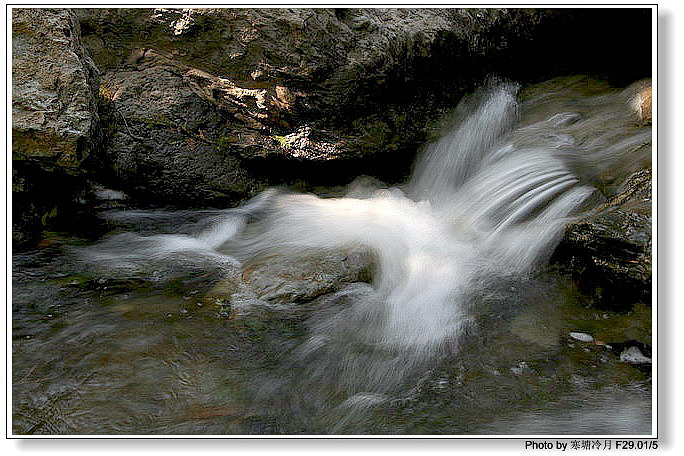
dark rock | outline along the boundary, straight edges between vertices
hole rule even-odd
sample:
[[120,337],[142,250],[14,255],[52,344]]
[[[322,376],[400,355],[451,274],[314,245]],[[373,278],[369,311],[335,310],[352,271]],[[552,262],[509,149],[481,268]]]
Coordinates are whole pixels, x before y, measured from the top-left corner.
[[[237,128],[250,129],[247,123],[234,118],[242,112],[247,120],[251,108],[246,104],[247,95],[236,96],[232,116],[228,109],[219,109],[217,99],[211,100],[204,96],[192,78],[206,80],[209,76],[193,74],[194,69],[175,64],[172,60],[155,55],[144,59],[136,67],[107,73],[102,80],[103,94],[107,98],[115,127],[106,149],[106,159],[122,188],[137,199],[158,202],[185,203],[223,203],[237,200],[259,189],[258,180],[250,176],[240,163],[239,157],[230,153],[230,148],[237,148],[240,135]],[[218,87],[209,90],[222,100],[224,95],[218,95]],[[255,96],[249,96],[251,102]]]
[[[192,91],[205,110],[189,109],[176,119],[202,130],[224,150],[211,153],[209,145],[193,156],[207,157],[206,170],[217,170],[203,177],[205,168],[187,160],[188,150],[149,138],[137,145],[130,144],[143,128],[132,119],[128,129],[119,114],[114,115],[117,133],[112,136],[109,156],[117,168],[117,177],[137,186],[137,193],[172,201],[208,203],[243,196],[261,185],[263,176],[271,184],[316,178],[328,184],[346,183],[355,175],[368,174],[396,182],[407,175],[416,150],[429,135],[428,123],[456,104],[460,97],[492,73],[527,80],[544,77],[574,52],[574,47],[553,49],[559,23],[568,29],[611,16],[621,38],[633,36],[631,24],[650,21],[650,10],[621,11],[615,10],[476,9],[82,9],[76,10],[84,31],[84,39],[99,67],[106,72],[105,82],[124,82],[126,94],[114,103],[123,115],[142,108],[134,91],[139,90],[148,114],[163,113],[168,97],[150,96],[178,88],[183,94]],[[594,45],[582,50],[581,63],[593,60],[586,49],[601,53],[603,40],[598,35],[615,33],[605,27],[590,28]],[[175,73],[175,83],[158,73],[162,67]],[[226,122],[205,122],[206,115]],[[169,183],[172,179],[184,180],[177,185]],[[119,88],[105,87],[113,95]]]
[[595,305],[620,310],[628,310],[636,301],[650,302],[652,278],[651,250],[652,246],[651,197],[652,178],[650,168],[635,173],[629,177],[620,190],[607,202],[580,221],[571,224],[567,229],[563,240],[555,252],[553,260],[570,270],[580,290],[593,298]]

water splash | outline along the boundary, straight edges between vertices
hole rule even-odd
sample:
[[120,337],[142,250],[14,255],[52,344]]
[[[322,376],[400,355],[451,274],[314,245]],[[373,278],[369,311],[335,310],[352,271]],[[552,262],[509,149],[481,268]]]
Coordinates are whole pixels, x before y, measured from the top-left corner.
[[[458,109],[462,121],[435,143],[425,149],[405,192],[398,188],[378,189],[364,196],[352,189],[346,197],[328,198],[269,190],[241,208],[223,212],[203,222],[205,228],[196,233],[143,236],[129,233],[112,238],[93,254],[99,262],[107,262],[121,268],[147,262],[201,260],[233,267],[260,256],[276,254],[293,256],[308,252],[362,247],[373,252],[377,261],[371,299],[359,297],[360,301],[381,309],[382,317],[375,320],[376,327],[365,329],[365,343],[423,351],[457,340],[469,320],[467,297],[475,277],[494,274],[525,274],[550,252],[570,214],[578,208],[592,192],[591,188],[582,186],[557,155],[557,147],[517,147],[509,141],[519,113],[515,84],[497,84],[465,100]],[[249,224],[258,226],[249,232],[245,230]]]
[[405,193],[398,188],[380,189],[366,197],[323,198],[301,194],[272,194],[260,222],[260,232],[237,243],[242,255],[247,258],[268,253],[291,255],[298,252],[363,247],[373,252],[377,259],[373,304],[384,309],[383,318],[368,333],[373,334],[368,343],[401,347],[408,350],[422,350],[455,340],[469,319],[467,298],[473,278],[483,274],[524,274],[536,265],[552,248],[569,216],[593,192],[589,187],[578,185],[578,180],[549,149],[518,149],[506,143],[506,135],[514,125],[518,109],[515,97],[516,85],[491,86],[474,107],[469,105],[467,119],[426,150]]
[[[238,275],[242,264],[275,254],[295,260],[306,254],[360,248],[372,252],[376,262],[372,284],[354,283],[316,300],[307,323],[309,338],[293,349],[272,379],[261,378],[254,396],[272,402],[284,390],[301,390],[291,397],[305,398],[313,409],[334,397],[347,424],[369,408],[387,400],[410,378],[424,375],[435,358],[458,349],[459,340],[472,323],[471,303],[473,295],[486,293],[485,286],[497,277],[525,275],[544,262],[554,248],[569,220],[595,192],[590,184],[597,173],[579,171],[604,167],[626,149],[645,140],[644,132],[619,139],[608,133],[587,139],[581,136],[582,115],[572,111],[551,112],[544,118],[523,122],[519,119],[523,110],[516,97],[519,88],[513,84],[493,84],[467,99],[457,108],[455,125],[436,142],[426,147],[417,163],[413,177],[403,188],[377,188],[352,185],[345,197],[331,198],[269,190],[240,208],[220,212],[181,232],[143,236],[129,233],[114,237],[89,253],[96,262],[131,271],[143,264],[182,261],[219,265],[228,274]],[[596,97],[588,101],[607,111]]]

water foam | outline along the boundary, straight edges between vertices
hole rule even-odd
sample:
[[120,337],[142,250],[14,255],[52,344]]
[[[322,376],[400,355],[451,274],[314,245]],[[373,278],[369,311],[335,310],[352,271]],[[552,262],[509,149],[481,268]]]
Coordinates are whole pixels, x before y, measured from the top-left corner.
[[[583,103],[600,113],[584,120],[579,113],[551,111],[545,117],[524,123],[520,121],[521,109],[515,84],[494,84],[465,99],[456,111],[454,124],[439,140],[423,149],[410,182],[400,188],[379,188],[367,183],[352,185],[344,197],[329,198],[270,189],[240,208],[222,211],[180,233],[141,235],[128,233],[116,236],[90,252],[97,261],[121,268],[171,261],[189,261],[204,265],[213,264],[238,278],[242,264],[277,255],[296,261],[304,255],[359,248],[371,251],[376,262],[372,284],[352,283],[317,299],[306,324],[309,339],[290,348],[277,372],[267,372],[253,385],[255,402],[272,403],[301,396],[302,403],[287,407],[329,410],[332,397],[341,413],[332,419],[331,428],[339,429],[365,414],[368,409],[389,400],[411,377],[414,386],[444,352],[453,353],[472,322],[472,296],[488,294],[487,285],[497,278],[526,275],[544,262],[554,249],[566,225],[594,193],[591,178],[620,162],[625,148],[634,148],[646,140],[646,132],[617,136],[609,131],[586,138],[583,125],[597,125],[616,109],[604,99],[593,98]],[[249,295],[248,305],[259,306],[259,299]]]
[[475,106],[467,105],[467,119],[425,150],[405,193],[397,188],[378,190],[367,197],[322,198],[304,194],[274,194],[260,223],[263,230],[243,242],[252,256],[276,252],[286,255],[295,252],[362,246],[374,252],[377,259],[374,305],[384,306],[383,316],[368,333],[374,335],[370,343],[422,350],[455,340],[469,321],[467,296],[474,278],[482,274],[525,274],[549,253],[570,215],[594,191],[579,182],[551,150],[533,148],[518,149],[506,142],[506,136],[515,124],[518,108],[515,96],[517,86],[505,84],[492,87],[479,96]]
[[[329,198],[269,190],[241,208],[225,211],[204,224],[206,228],[198,233],[144,236],[124,234],[109,241],[109,249],[99,250],[97,260],[125,264],[192,257],[233,267],[260,256],[275,254],[296,256],[308,252],[362,247],[373,252],[377,260],[372,299],[360,295],[359,300],[382,308],[373,328],[365,327],[366,343],[423,351],[455,341],[469,322],[467,297],[475,277],[494,274],[523,274],[538,264],[553,247],[569,216],[592,193],[592,189],[581,185],[552,147],[516,147],[509,139],[518,118],[517,86],[513,84],[493,85],[464,101],[457,111],[461,120],[438,141],[425,149],[404,192],[400,188],[378,189],[366,195],[352,189],[346,197]],[[245,227],[257,225],[248,234]]]

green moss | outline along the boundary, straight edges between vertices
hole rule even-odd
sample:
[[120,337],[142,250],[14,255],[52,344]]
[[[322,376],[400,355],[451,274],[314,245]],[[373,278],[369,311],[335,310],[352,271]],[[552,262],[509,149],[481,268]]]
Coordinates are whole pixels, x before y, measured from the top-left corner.
[[285,136],[273,135],[272,138],[276,140],[280,145],[283,149],[288,149],[291,147],[286,137]]
[[164,115],[160,114],[152,118],[142,117],[131,117],[130,121],[138,123],[142,123],[150,127],[178,128],[177,124]]
[[53,207],[51,211],[44,213],[41,218],[41,223],[43,226],[47,226],[48,222],[48,220],[56,217],[58,213],[58,209],[57,207]]
[[230,146],[238,141],[238,139],[236,136],[228,135],[221,135],[216,141],[216,146],[218,150],[225,150],[229,148]]

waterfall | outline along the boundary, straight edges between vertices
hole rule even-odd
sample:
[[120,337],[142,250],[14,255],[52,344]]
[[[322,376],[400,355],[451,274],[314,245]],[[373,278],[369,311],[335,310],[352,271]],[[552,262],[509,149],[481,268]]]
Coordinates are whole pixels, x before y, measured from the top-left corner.
[[[461,111],[469,111],[466,119],[425,150],[405,191],[398,188],[379,189],[365,197],[322,198],[307,194],[269,193],[261,209],[259,234],[229,243],[245,258],[274,253],[289,255],[326,249],[341,249],[358,246],[371,250],[377,259],[376,275],[373,282],[372,305],[383,307],[383,317],[375,321],[377,327],[367,329],[368,343],[421,350],[455,339],[468,320],[468,296],[474,279],[483,274],[525,274],[552,250],[569,216],[583,203],[593,190],[581,185],[551,148],[516,148],[507,141],[507,135],[514,126],[518,109],[515,94],[517,87],[511,83],[491,86],[475,100],[478,104],[461,107]],[[229,255],[232,249],[226,246],[223,251]]]
[[[589,153],[567,133],[578,116],[570,112],[523,125],[516,84],[495,83],[464,99],[456,111],[452,127],[420,153],[411,181],[400,187],[385,188],[351,185],[344,197],[324,197],[270,189],[239,208],[214,212],[185,233],[153,234],[121,233],[89,251],[91,260],[130,273],[145,264],[171,264],[178,262],[217,267],[229,275],[240,277],[240,266],[260,258],[281,257],[297,260],[310,254],[358,249],[371,252],[376,262],[372,283],[350,283],[317,299],[306,323],[308,333],[304,341],[288,349],[281,369],[267,374],[254,385],[254,396],[269,404],[289,391],[291,397],[303,398],[312,409],[334,397],[343,418],[330,425],[337,428],[405,387],[406,379],[414,378],[430,368],[432,361],[447,353],[457,353],[462,337],[472,325],[474,296],[487,294],[487,286],[498,278],[525,276],[544,263],[557,244],[566,224],[586,203],[595,190],[574,172],[581,159],[598,162],[598,155]],[[597,136],[590,145],[599,152],[608,149],[595,146],[602,140]]]
[[[170,234],[143,236],[127,233],[110,240],[108,248],[93,252],[98,261],[133,267],[143,261],[187,261],[193,258],[233,267],[262,255],[300,255],[307,252],[362,247],[374,253],[377,263],[371,291],[365,289],[354,306],[373,306],[380,317],[372,320],[375,326],[365,328],[366,343],[422,351],[456,340],[469,321],[468,296],[478,276],[526,274],[551,252],[569,216],[592,194],[592,188],[582,185],[562,161],[562,148],[547,143],[517,146],[511,140],[519,112],[516,84],[500,83],[491,85],[463,101],[457,110],[459,121],[436,142],[426,147],[417,163],[413,177],[404,188],[377,189],[366,196],[353,189],[344,197],[330,198],[268,190],[240,208],[225,211],[203,222],[204,229],[194,234]],[[258,229],[246,235],[245,226],[257,224]]]

